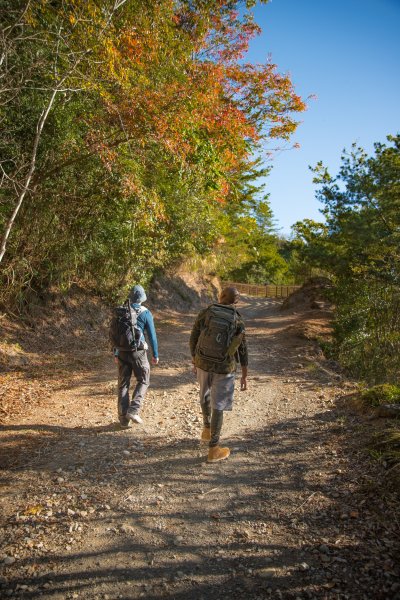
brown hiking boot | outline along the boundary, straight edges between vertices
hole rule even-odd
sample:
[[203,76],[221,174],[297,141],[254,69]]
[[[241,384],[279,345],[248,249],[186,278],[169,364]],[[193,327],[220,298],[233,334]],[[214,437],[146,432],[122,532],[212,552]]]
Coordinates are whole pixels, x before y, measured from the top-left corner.
[[218,446],[216,446],[209,448],[207,463],[208,462],[215,462],[223,460],[229,457],[230,453],[230,449],[228,448],[222,448]]
[[204,427],[201,434],[201,441],[208,442],[210,441],[211,437],[211,429],[209,428]]

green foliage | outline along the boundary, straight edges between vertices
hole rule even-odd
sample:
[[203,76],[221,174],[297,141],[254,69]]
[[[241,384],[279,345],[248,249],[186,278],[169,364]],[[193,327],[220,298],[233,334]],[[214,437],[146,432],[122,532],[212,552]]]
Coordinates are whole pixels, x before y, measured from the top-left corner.
[[361,392],[361,396],[362,400],[370,405],[370,406],[377,407],[384,404],[395,404],[400,403],[400,386],[391,384],[381,384],[372,387]]
[[399,476],[400,458],[400,430],[398,424],[396,423],[385,428],[384,431],[377,435],[375,440],[374,447],[371,452],[372,456],[381,461],[389,468],[396,479],[400,482]]
[[400,183],[400,136],[388,136],[389,145],[375,144],[375,155],[369,158],[363,150],[354,146],[352,152],[343,156],[343,163],[337,178],[332,178],[320,162],[314,170],[316,183],[321,185],[318,195],[324,206],[322,211],[326,218],[325,224],[306,221],[296,224],[294,228],[295,237],[293,241],[299,261],[313,269],[323,269],[334,278],[336,313],[334,328],[336,357],[349,372],[371,383],[396,382],[400,367]]
[[[256,279],[279,277],[285,264],[276,250],[268,202],[260,198],[254,179],[265,172],[253,158],[260,151],[263,141],[272,137],[287,139],[296,126],[293,115],[305,108],[287,76],[277,73],[275,65],[250,65],[241,61],[251,38],[259,32],[250,9],[256,2],[210,0],[195,2],[160,0],[117,2],[111,0],[16,2],[0,2],[2,73],[0,96],[0,222],[2,274],[0,300],[5,307],[21,307],[31,294],[55,285],[67,288],[75,280],[110,295],[133,280],[147,283],[154,271],[196,254],[205,256],[217,249],[226,272],[240,264],[232,259],[239,255],[244,271]],[[220,241],[226,239],[224,258]]]
[[328,272],[322,268],[312,265],[307,254],[307,250],[311,248],[311,245],[306,244],[300,237],[295,237],[291,239],[284,239],[279,241],[279,253],[285,261],[287,265],[286,283],[301,284],[313,277],[324,276],[329,276]]
[[400,295],[397,287],[386,285],[371,279],[359,281],[355,280],[344,282],[339,280],[335,291],[336,303],[336,312],[334,324],[335,345],[338,358],[342,365],[357,377],[365,378],[368,382],[391,381],[396,381],[399,369],[400,331]]
[[240,204],[232,203],[231,207],[226,212],[221,230],[222,236],[217,252],[218,265],[217,270],[222,279],[250,283],[278,283],[285,278],[287,271],[287,264],[280,252],[281,241],[275,231],[272,212],[263,186],[256,185],[255,181],[268,172],[258,168],[260,160],[256,160],[247,171],[241,174],[235,181],[235,189],[240,199]]

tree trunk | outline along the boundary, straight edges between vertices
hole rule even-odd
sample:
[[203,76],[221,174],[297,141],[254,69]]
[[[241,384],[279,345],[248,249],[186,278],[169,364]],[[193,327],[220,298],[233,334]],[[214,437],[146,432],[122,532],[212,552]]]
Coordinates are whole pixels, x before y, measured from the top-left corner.
[[59,89],[54,89],[46,107],[42,113],[37,124],[29,169],[15,208],[6,225],[5,232],[1,241],[0,254],[0,264],[6,251],[7,243],[12,228],[19,211],[21,207],[26,194],[28,190],[35,170],[37,153],[39,143],[43,128],[53,104],[57,93]]

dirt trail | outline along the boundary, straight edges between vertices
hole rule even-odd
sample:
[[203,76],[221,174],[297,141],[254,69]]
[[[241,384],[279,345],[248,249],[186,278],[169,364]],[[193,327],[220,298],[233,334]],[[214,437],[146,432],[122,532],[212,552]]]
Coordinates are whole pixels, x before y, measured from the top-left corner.
[[[240,598],[391,599],[400,598],[398,553],[399,526],[392,508],[395,496],[377,494],[369,473],[368,459],[358,445],[364,422],[339,406],[345,383],[324,363],[317,345],[295,335],[299,315],[279,313],[277,302],[245,298],[241,310],[247,325],[250,360],[249,391],[236,391],[234,412],[226,415],[222,441],[232,448],[231,458],[213,466],[205,463],[207,448],[199,442],[201,423],[196,384],[191,369],[187,343],[194,315],[165,314],[157,319],[161,364],[152,370],[152,383],[143,412],[144,425],[121,431],[116,425],[116,373],[114,364],[106,352],[96,355],[90,369],[70,377],[67,384],[53,385],[40,407],[2,428],[4,448],[20,446],[21,455],[4,471],[2,569],[0,593],[1,597],[68,599],[175,599]],[[29,446],[33,435],[37,443]]]

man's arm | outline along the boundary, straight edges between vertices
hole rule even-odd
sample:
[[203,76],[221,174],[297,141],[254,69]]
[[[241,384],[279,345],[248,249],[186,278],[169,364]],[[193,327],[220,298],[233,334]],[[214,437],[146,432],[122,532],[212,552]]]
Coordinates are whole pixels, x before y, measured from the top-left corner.
[[204,315],[207,309],[200,311],[197,317],[193,326],[190,337],[189,343],[192,360],[194,359],[197,344],[203,325],[204,325],[203,320]]
[[241,367],[241,379],[240,383],[241,387],[241,391],[247,390],[248,361],[248,352],[246,338],[243,324],[243,335],[238,351],[239,360]]
[[240,387],[241,391],[243,391],[247,390],[247,381],[248,367],[246,366],[242,366],[241,369],[241,374]]
[[152,350],[153,358],[152,363],[157,364],[159,360],[158,355],[158,344],[157,337],[152,314],[148,309],[146,312],[146,317],[145,328],[150,344]]

